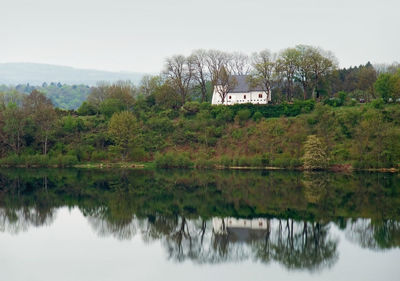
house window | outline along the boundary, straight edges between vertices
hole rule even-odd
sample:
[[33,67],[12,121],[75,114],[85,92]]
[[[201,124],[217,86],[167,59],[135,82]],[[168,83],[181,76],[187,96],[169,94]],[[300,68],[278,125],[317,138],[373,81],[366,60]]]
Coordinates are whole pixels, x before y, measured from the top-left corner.
[[259,98],[262,98],[262,94],[259,94]]
[[229,100],[230,99],[233,97],[229,96]]
[[244,99],[246,99],[246,95],[244,95]]

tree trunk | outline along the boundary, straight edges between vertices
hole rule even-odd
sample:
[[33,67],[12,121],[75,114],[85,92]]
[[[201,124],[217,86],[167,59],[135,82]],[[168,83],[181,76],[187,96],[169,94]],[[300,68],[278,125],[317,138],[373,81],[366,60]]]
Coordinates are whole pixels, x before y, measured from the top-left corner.
[[47,155],[47,145],[48,139],[47,132],[45,136],[44,147],[44,155]]
[[202,102],[205,102],[206,100],[206,96],[207,92],[206,88],[205,83],[201,83],[202,98]]

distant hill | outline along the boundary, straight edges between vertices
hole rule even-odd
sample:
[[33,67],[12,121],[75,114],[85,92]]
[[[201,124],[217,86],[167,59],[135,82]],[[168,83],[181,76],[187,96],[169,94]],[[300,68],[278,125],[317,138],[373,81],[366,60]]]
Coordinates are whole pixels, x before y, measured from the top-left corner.
[[129,72],[114,72],[86,69],[82,69],[64,66],[34,63],[0,63],[0,85],[3,84],[9,85],[24,84],[28,83],[32,85],[40,85],[44,82],[50,83],[51,82],[59,82],[67,84],[83,84],[93,86],[99,81],[104,81],[113,82],[119,80],[129,80],[137,85],[145,73]]

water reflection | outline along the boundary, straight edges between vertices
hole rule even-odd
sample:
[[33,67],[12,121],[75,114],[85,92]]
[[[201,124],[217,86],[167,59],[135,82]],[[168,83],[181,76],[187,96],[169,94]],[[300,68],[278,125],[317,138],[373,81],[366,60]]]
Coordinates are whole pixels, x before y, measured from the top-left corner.
[[47,225],[51,225],[55,218],[54,211],[53,209],[41,210],[42,209],[30,208],[12,209],[4,208],[0,208],[0,231],[5,232],[16,234],[26,231],[32,226],[37,227]]
[[400,246],[400,222],[393,220],[386,220],[374,222],[369,219],[357,219],[348,224],[345,230],[346,234],[346,238],[359,245],[363,248],[366,248],[376,250],[390,249],[391,248]]
[[254,172],[211,172],[177,171],[167,173],[163,171],[115,171],[111,172],[72,170],[2,170],[0,174],[0,231],[17,234],[30,228],[51,225],[55,219],[57,210],[62,207],[79,208],[94,232],[101,237],[112,237],[122,240],[129,240],[138,235],[147,243],[160,242],[171,261],[182,262],[188,260],[200,264],[211,264],[249,260],[267,264],[275,261],[290,270],[298,269],[312,271],[321,270],[332,267],[339,259],[338,247],[339,239],[330,229],[335,225],[344,232],[347,240],[363,248],[382,250],[400,247],[400,209],[399,176],[383,174],[357,174],[347,175],[322,173]]

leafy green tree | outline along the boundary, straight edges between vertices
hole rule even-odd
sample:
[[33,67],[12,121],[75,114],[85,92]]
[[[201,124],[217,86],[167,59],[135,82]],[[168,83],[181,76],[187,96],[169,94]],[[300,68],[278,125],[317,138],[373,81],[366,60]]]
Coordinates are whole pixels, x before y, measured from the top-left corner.
[[110,120],[108,128],[108,133],[118,149],[121,151],[122,156],[122,160],[125,160],[130,148],[134,141],[137,133],[137,122],[136,118],[133,113],[127,111],[123,111],[118,113],[114,113]]
[[388,102],[391,97],[392,99],[395,92],[395,90],[396,80],[392,74],[388,73],[384,73],[380,74],[374,85],[374,87],[376,91],[385,102]]
[[115,113],[123,111],[126,107],[126,106],[122,100],[113,98],[109,98],[105,100],[100,104],[100,113],[109,118]]
[[2,116],[3,126],[2,130],[4,134],[3,138],[3,142],[6,144],[18,155],[20,154],[23,143],[23,139],[25,131],[26,120],[26,116],[21,108],[14,103],[10,103],[3,112]]
[[315,135],[309,135],[304,146],[305,152],[303,158],[304,163],[303,167],[307,170],[314,170],[326,168],[329,160],[326,147],[320,139]]
[[95,115],[97,111],[96,107],[90,103],[86,102],[83,102],[79,108],[78,107],[77,113],[82,116]]
[[170,84],[171,83],[167,82],[160,87],[156,89],[154,93],[155,103],[159,108],[170,109],[178,109],[181,104],[181,98],[179,95]]
[[48,144],[49,138],[51,131],[54,127],[57,116],[52,103],[50,99],[48,98],[42,93],[34,89],[31,94],[27,96],[24,100],[24,108],[27,115],[31,117],[37,129],[36,132],[36,137],[39,142],[43,144],[43,154],[46,155],[48,150]]

